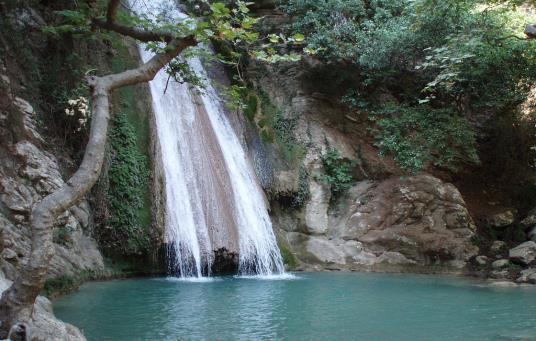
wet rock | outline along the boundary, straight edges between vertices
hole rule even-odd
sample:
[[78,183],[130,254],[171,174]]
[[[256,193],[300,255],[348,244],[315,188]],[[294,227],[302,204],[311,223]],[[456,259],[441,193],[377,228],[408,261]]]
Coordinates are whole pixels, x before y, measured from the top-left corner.
[[520,275],[516,280],[516,282],[521,283],[525,283],[536,284],[536,268],[528,268],[530,269],[521,270]]
[[476,263],[480,265],[486,265],[488,262],[489,258],[487,256],[483,255],[480,255],[475,258]]
[[495,214],[492,216],[488,218],[488,223],[491,227],[500,228],[508,226],[514,223],[515,219],[514,211],[510,210],[509,210]]
[[490,273],[490,277],[494,279],[509,279],[510,275],[508,270],[500,269],[496,269],[498,270],[494,270]]
[[495,281],[488,284],[491,286],[501,288],[508,288],[515,287],[519,286],[515,283],[510,281]]
[[502,252],[506,250],[506,243],[503,241],[497,240],[493,242],[490,248],[490,251],[493,253],[498,253]]
[[527,265],[534,261],[536,258],[536,242],[532,241],[527,241],[509,250],[509,257],[513,262],[522,264]]
[[510,265],[510,261],[507,259],[501,259],[494,261],[492,264],[492,268],[496,269],[500,269],[508,267]]
[[239,261],[239,257],[237,253],[231,252],[224,248],[219,249],[214,251],[214,259],[211,270],[213,274],[223,275],[230,274],[234,274],[238,271]]

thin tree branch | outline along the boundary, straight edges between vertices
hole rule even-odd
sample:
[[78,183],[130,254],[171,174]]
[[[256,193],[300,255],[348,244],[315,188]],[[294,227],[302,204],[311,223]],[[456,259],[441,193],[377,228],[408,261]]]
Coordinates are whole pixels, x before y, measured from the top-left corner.
[[106,21],[98,18],[94,18],[92,22],[93,26],[103,29],[116,32],[120,34],[125,36],[129,36],[133,38],[143,42],[160,41],[169,42],[175,38],[176,36],[170,32],[164,31],[151,31],[134,27],[124,25],[113,22]]

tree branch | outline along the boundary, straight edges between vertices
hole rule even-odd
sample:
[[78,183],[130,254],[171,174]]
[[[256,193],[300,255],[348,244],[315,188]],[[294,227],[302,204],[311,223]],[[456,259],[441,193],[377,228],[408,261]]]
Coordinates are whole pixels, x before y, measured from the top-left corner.
[[170,32],[166,31],[152,30],[147,30],[120,24],[116,21],[117,14],[121,0],[110,0],[108,3],[106,15],[106,20],[99,18],[93,18],[92,23],[93,27],[97,27],[103,29],[116,32],[125,36],[129,36],[142,42],[161,41],[168,43],[173,39],[178,37]]
[[107,11],[107,22],[111,23],[115,21],[115,20],[120,2],[120,0],[110,0],[108,4]]
[[47,196],[33,208],[31,217],[32,239],[32,246],[28,261],[22,268],[18,276],[11,286],[2,295],[0,302],[0,339],[6,338],[11,326],[19,322],[25,323],[30,322],[35,299],[44,286],[50,261],[54,254],[53,229],[56,218],[85,196],[97,180],[100,174],[105,154],[105,150],[110,113],[110,97],[113,90],[126,86],[148,81],[153,79],[157,73],[162,68],[186,48],[197,43],[194,36],[172,40],[163,53],[157,54],[147,62],[137,68],[118,73],[100,77],[91,75],[87,80],[92,92],[92,118],[89,139],[82,162],[79,168],[74,174],[61,188]]
[[116,23],[115,21],[106,21],[98,18],[94,18],[92,22],[93,26],[101,28],[106,30],[113,31],[125,36],[128,36],[143,42],[160,41],[169,42],[176,37],[170,32],[164,31],[150,31],[143,29],[128,26]]

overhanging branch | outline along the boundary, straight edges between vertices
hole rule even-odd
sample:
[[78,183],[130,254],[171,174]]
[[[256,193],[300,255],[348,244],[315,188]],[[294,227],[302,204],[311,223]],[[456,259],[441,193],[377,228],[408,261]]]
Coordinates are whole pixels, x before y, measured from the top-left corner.
[[[114,74],[103,76],[89,76],[87,80],[92,92],[92,118],[89,139],[81,165],[69,180],[59,189],[43,198],[33,209],[31,215],[32,243],[28,262],[24,264],[18,276],[11,286],[3,292],[0,301],[0,339],[6,338],[10,328],[17,322],[30,322],[35,299],[44,285],[50,261],[54,254],[53,235],[53,228],[57,217],[68,209],[87,194],[99,177],[104,159],[110,113],[110,97],[113,90],[126,86],[149,81],[168,63],[186,48],[198,44],[194,36],[189,36],[184,38],[171,39],[162,53],[158,53],[147,62],[137,68]],[[109,3],[120,3],[113,0]]]

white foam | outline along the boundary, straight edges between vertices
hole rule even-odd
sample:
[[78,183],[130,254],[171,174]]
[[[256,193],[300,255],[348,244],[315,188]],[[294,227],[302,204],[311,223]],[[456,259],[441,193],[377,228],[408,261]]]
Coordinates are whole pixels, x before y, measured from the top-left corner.
[[172,282],[176,282],[195,283],[208,283],[217,282],[222,280],[222,278],[216,277],[179,277],[169,276],[164,279],[164,280]]
[[[170,79],[162,69],[150,84],[156,118],[157,135],[161,151],[165,178],[166,206],[165,242],[171,247],[168,257],[174,260],[172,272],[178,273],[187,278],[201,278],[203,269],[210,269],[213,259],[213,250],[223,248],[239,252],[239,275],[284,275],[284,266],[268,213],[262,189],[259,185],[249,158],[225,112],[222,102],[209,80],[204,91],[197,93],[187,84],[181,84]],[[157,9],[173,4],[172,0],[155,0],[139,6],[135,9],[148,15],[157,15]],[[199,78],[207,80],[207,73],[199,58],[191,58],[186,61]],[[145,62],[154,55],[141,44],[140,53]],[[165,15],[180,20],[185,18],[184,14],[168,10]],[[195,98],[200,98],[200,103],[196,103]],[[200,111],[199,106],[205,109]]]
[[303,278],[291,273],[282,273],[282,274],[260,275],[240,275],[232,276],[237,279],[260,280],[270,281],[289,280],[296,280],[303,279]]

